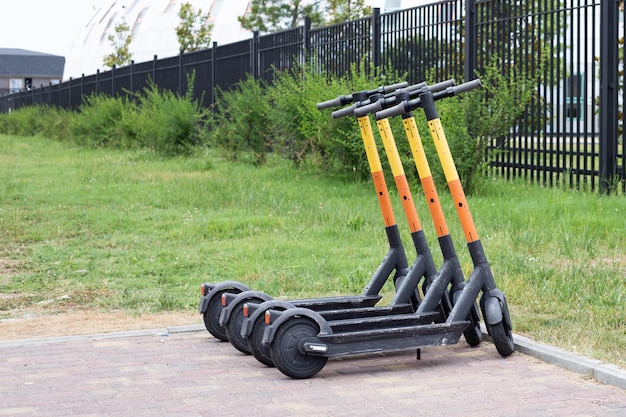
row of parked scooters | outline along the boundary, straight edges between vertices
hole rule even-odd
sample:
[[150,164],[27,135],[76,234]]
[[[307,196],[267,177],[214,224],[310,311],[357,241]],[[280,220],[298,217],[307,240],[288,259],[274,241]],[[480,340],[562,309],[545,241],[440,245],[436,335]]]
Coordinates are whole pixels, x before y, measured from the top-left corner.
[[[471,347],[482,342],[481,313],[488,333],[500,355],[509,357],[514,351],[511,321],[505,296],[497,287],[478,234],[451,154],[435,102],[480,87],[481,81],[477,79],[460,85],[451,80],[432,85],[400,83],[345,95],[317,104],[318,109],[340,108],[332,113],[332,118],[357,117],[358,123],[385,226],[389,249],[361,294],[336,297],[292,300],[276,300],[263,292],[250,290],[245,284],[235,281],[202,284],[199,311],[203,316],[206,328],[216,338],[229,342],[239,351],[251,354],[262,364],[274,367],[291,378],[310,378],[322,370],[329,358],[350,355],[416,350],[426,347],[457,344],[462,334]],[[413,113],[418,108],[423,109],[466,240],[474,268],[468,278],[464,276],[443,212]],[[409,143],[443,257],[442,265],[437,267],[427,243],[388,119],[401,115],[406,136]],[[409,226],[416,257],[410,266],[395,218],[371,122],[371,115],[375,115],[376,122]],[[395,291],[392,301],[379,307],[381,289],[388,279],[393,279]]]

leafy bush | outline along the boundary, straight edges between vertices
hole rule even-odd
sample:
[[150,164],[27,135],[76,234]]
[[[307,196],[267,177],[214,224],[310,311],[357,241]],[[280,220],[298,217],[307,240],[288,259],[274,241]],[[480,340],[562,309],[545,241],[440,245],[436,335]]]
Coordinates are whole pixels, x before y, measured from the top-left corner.
[[267,153],[271,150],[274,143],[271,132],[271,124],[268,117],[270,105],[266,97],[266,88],[263,82],[250,76],[240,82],[232,90],[218,90],[216,96],[216,106],[212,121],[209,125],[212,129],[210,136],[213,144],[222,149],[231,160],[237,160],[243,155],[253,154],[254,163],[261,164],[265,162]]
[[318,110],[316,104],[342,95],[373,88],[373,85],[379,85],[393,81],[383,81],[383,77],[373,69],[361,65],[353,67],[349,76],[341,79],[330,78],[325,74],[315,73],[308,67],[296,66],[290,70],[276,73],[276,80],[268,89],[268,95],[271,101],[270,116],[278,150],[298,165],[307,162],[313,164],[330,173],[355,174],[360,177],[369,177],[369,169],[357,121],[353,116],[335,119],[330,116],[331,110]]
[[[161,90],[153,83],[136,95],[136,105],[123,115],[120,126],[124,136],[129,142],[129,146],[137,146],[152,149],[160,154],[171,155],[190,154],[195,147],[201,143],[204,136],[203,123],[204,112],[197,100],[193,100],[193,89],[189,87],[186,96],[180,96],[168,90]],[[193,79],[187,81],[193,86]]]
[[70,129],[72,140],[76,143],[84,146],[100,148],[101,147],[121,147],[124,142],[119,133],[119,124],[125,113],[132,111],[134,104],[123,97],[113,97],[93,94],[84,98],[84,102],[80,105],[71,122]]
[[[131,149],[138,148],[147,148],[164,155],[188,154],[195,147],[201,143],[204,136],[203,121],[204,113],[198,102],[192,99],[193,88],[188,88],[188,94],[182,97],[170,91],[162,91],[152,82],[148,87],[130,97],[113,97],[102,95],[88,96],[72,119],[71,128],[71,136],[76,143],[92,147],[107,147]],[[193,84],[193,79],[189,79],[188,83]]]
[[42,106],[30,106],[24,107],[6,114],[0,114],[0,132],[2,133],[23,136],[32,136],[38,134],[43,134],[50,137],[57,138],[62,138],[67,134],[68,118],[68,112],[54,107]]
[[480,181],[486,178],[483,174],[489,163],[493,159],[495,150],[487,151],[488,145],[495,140],[505,141],[524,113],[526,106],[532,99],[536,99],[536,82],[531,79],[516,72],[514,67],[507,68],[507,73],[501,72],[502,64],[496,55],[479,75],[483,85],[481,89],[475,90],[460,97],[459,109],[464,115],[464,121],[469,139],[459,144],[458,152],[461,156],[461,169],[462,177],[470,193],[479,190],[481,186]]

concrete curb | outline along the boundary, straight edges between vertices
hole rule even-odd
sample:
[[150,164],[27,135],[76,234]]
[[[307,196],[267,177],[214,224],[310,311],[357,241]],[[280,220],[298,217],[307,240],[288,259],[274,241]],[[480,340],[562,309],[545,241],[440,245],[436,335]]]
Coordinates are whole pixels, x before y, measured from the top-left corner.
[[[618,388],[626,390],[626,370],[617,366],[566,351],[566,350],[543,344],[523,336],[514,334],[515,348],[517,352],[536,358],[542,361],[568,370],[576,373],[592,377],[599,381]],[[170,334],[179,334],[205,331],[205,327],[200,324],[196,325],[177,326],[144,330],[119,332],[85,335],[20,340],[0,342],[0,348],[31,345],[42,345],[56,343],[136,337],[155,336],[166,336]],[[483,327],[483,339],[492,342],[490,338]]]
[[[521,335],[513,334],[516,351],[538,359],[542,361],[568,370],[583,375],[592,377],[601,382],[626,390],[626,370],[615,365],[604,363],[600,361],[566,351],[566,350],[540,343]],[[491,338],[483,331],[483,339],[491,341]]]
[[31,345],[42,345],[54,343],[60,343],[78,341],[100,340],[122,338],[153,336],[166,336],[169,334],[174,334],[190,332],[196,332],[205,330],[204,326],[200,324],[198,325],[190,325],[158,328],[145,330],[129,331],[69,336],[54,337],[35,339],[25,339],[10,341],[0,342],[0,348]]

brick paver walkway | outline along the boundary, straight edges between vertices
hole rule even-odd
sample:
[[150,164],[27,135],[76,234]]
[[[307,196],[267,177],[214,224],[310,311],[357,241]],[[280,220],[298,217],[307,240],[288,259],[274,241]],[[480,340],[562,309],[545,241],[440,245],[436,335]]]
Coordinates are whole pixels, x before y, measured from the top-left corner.
[[308,380],[291,380],[274,369],[262,366],[253,357],[240,354],[228,343],[219,342],[204,331],[162,335],[146,335],[137,337],[68,339],[63,341],[32,341],[22,344],[0,344],[0,416],[323,416],[405,416],[464,416],[533,416],[626,416],[626,391],[595,381],[517,353],[506,359],[501,358],[489,342],[472,349],[463,343],[450,347],[425,349],[419,362],[413,353],[331,360],[317,376]]

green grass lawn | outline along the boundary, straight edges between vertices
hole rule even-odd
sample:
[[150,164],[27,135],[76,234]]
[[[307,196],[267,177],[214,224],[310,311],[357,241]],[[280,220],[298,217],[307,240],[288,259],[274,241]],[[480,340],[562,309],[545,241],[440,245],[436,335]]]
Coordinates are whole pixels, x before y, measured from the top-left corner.
[[[186,158],[162,159],[150,153],[77,148],[41,138],[0,136],[0,258],[12,270],[0,273],[0,319],[45,302],[45,310],[52,314],[79,307],[102,311],[122,309],[132,314],[196,309],[200,283],[235,279],[275,296],[301,297],[359,293],[387,251],[386,235],[372,184],[353,180],[348,172],[344,178],[331,178],[307,169],[295,170],[289,162],[271,158],[264,167],[226,162],[213,152]],[[626,199],[622,196],[603,196],[494,179],[482,194],[468,199],[478,230],[498,285],[508,296],[516,333],[626,367]],[[439,190],[459,255],[467,275],[473,268],[446,187],[442,184]],[[441,262],[436,237],[419,186],[413,184],[413,194],[437,264]],[[409,260],[415,257],[397,195],[392,191],[397,220],[406,243]],[[384,302],[391,300],[392,286],[384,287]]]

